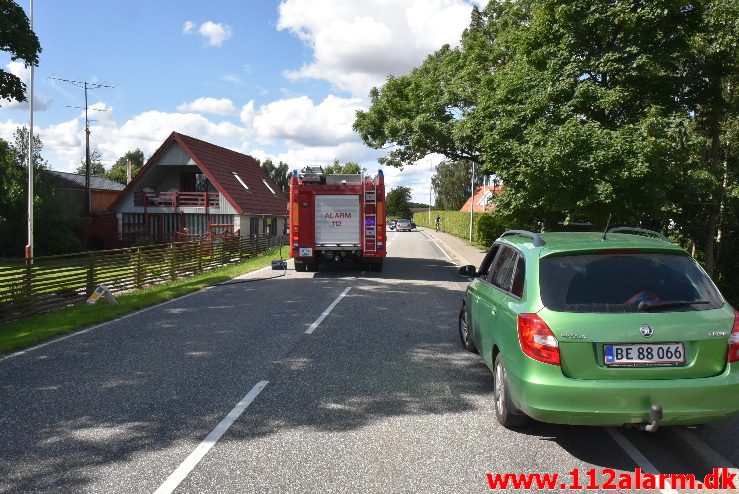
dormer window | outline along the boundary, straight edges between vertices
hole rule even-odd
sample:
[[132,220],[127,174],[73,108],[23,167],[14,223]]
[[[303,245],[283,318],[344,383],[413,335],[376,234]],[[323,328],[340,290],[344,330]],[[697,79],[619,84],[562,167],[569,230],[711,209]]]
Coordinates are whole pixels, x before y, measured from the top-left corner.
[[267,180],[262,179],[262,181],[264,184],[269,190],[273,195],[276,195],[276,193],[272,188],[266,181]]
[[242,185],[248,192],[249,188],[243,180],[236,172],[232,172],[234,176],[241,185]]

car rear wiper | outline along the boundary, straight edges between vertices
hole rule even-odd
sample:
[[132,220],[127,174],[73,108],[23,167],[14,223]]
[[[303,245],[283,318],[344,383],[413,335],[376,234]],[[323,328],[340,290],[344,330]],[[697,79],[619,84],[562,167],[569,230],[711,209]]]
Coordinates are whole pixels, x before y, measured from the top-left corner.
[[708,300],[697,300],[691,301],[683,300],[681,301],[673,301],[655,302],[649,303],[642,300],[638,305],[638,309],[641,311],[660,310],[658,309],[686,306],[697,304],[708,304],[711,302]]

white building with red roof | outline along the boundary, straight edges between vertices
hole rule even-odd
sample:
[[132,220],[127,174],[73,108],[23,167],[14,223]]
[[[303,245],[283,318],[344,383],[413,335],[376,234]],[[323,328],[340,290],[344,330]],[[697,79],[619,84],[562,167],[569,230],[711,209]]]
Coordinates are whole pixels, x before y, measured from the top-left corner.
[[119,238],[124,241],[132,241],[145,236],[156,242],[165,242],[199,236],[211,236],[225,234],[235,234],[246,236],[261,234],[282,235],[286,227],[288,199],[254,158],[177,132],[172,132],[110,207],[117,217]]

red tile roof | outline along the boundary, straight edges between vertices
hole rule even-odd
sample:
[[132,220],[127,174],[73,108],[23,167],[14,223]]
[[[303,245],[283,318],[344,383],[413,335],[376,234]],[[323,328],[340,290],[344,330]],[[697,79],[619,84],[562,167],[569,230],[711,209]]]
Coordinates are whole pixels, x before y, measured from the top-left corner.
[[[255,159],[247,155],[188,136],[173,132],[150,158],[146,164],[133,180],[128,184],[121,197],[133,188],[136,183],[168,148],[175,141],[198,166],[211,182],[224,196],[239,214],[270,215],[287,215],[287,198]],[[235,172],[250,189],[245,190],[234,174]],[[271,192],[264,182],[276,193]],[[110,208],[117,206],[117,201]]]
[[[468,199],[459,211],[466,212],[470,212],[472,203],[474,200],[474,211],[479,212],[483,211],[483,206],[478,203],[483,199],[486,192],[489,191],[495,196],[501,195],[503,189],[503,185],[489,185],[487,186],[482,186],[478,188],[472,198]],[[491,211],[495,209],[494,204],[488,204],[484,206],[484,211]]]

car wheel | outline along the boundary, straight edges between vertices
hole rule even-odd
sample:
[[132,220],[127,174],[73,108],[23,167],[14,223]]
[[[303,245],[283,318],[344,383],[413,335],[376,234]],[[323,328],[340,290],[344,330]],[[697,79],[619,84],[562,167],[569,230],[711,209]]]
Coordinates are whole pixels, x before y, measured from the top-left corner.
[[529,417],[517,410],[510,397],[505,369],[502,354],[496,355],[494,370],[494,388],[495,412],[497,421],[503,426],[507,428],[515,428],[525,426],[529,421]]
[[305,272],[307,268],[305,262],[296,260],[294,263],[295,266],[295,270],[298,272]]
[[463,306],[459,316],[459,333],[462,344],[465,350],[472,352],[476,352],[477,351],[471,339],[470,334],[469,320],[466,308]]

